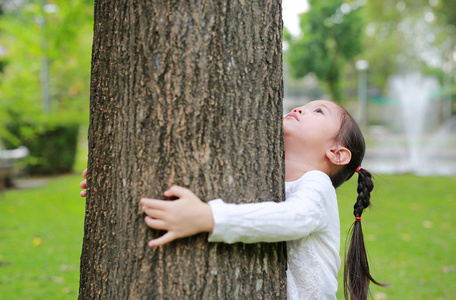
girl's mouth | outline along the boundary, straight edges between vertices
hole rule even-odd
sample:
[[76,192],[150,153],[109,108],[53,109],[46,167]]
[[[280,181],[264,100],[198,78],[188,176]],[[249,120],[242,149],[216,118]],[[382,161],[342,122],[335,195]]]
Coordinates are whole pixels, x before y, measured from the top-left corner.
[[291,112],[284,117],[286,118],[291,117],[296,119],[298,122],[299,120],[297,113],[293,112]]

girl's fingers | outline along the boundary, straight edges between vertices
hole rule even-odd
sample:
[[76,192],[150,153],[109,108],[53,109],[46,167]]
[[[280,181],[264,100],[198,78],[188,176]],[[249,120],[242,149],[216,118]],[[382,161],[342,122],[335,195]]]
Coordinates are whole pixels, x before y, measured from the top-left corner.
[[87,189],[87,180],[83,180],[80,184],[80,188],[83,189]]
[[145,217],[145,223],[146,223],[148,227],[159,230],[167,230],[166,225],[164,221],[158,219],[154,219],[150,217]]
[[166,213],[162,210],[150,208],[146,207],[148,206],[143,206],[142,209],[143,212],[150,217],[154,218],[155,219],[159,219],[163,220],[166,215]]
[[148,207],[146,208],[158,209],[163,210],[167,208],[169,204],[168,202],[164,200],[152,199],[146,198],[142,198],[140,201],[141,205]]
[[183,187],[175,185],[174,184],[171,188],[164,192],[164,195],[167,197],[172,197],[174,196],[178,198],[182,198],[184,196],[190,194],[188,193],[192,193],[191,191]]
[[80,192],[80,196],[82,197],[86,197],[87,191],[84,189],[87,189],[87,169],[84,170],[82,175],[85,180],[83,180],[80,184],[80,188],[85,190]]
[[149,247],[155,247],[164,245],[176,239],[176,238],[173,232],[168,232],[159,238],[152,240],[148,243]]

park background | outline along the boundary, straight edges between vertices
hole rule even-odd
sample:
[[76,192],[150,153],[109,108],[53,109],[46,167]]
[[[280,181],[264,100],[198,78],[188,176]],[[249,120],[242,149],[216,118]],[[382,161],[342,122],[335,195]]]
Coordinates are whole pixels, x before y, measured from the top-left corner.
[[[456,51],[455,45],[456,1],[326,1],[294,2],[284,0],[284,113],[312,99],[322,98],[339,100],[357,118],[365,134],[368,148],[364,166],[375,173],[374,207],[363,220],[366,242],[375,279],[392,284],[387,288],[372,287],[373,299],[453,299],[456,295],[455,247],[456,177],[455,71]],[[18,1],[1,1],[0,30],[0,132],[2,152],[0,168],[8,171],[8,178],[2,178],[0,200],[0,299],[75,299],[78,293],[79,263],[82,242],[85,201],[78,196],[81,173],[87,163],[87,140],[93,12],[93,1]],[[342,240],[352,221],[352,206],[355,200],[356,183],[352,180],[338,190]],[[24,158],[13,159],[14,155],[13,150],[25,145],[30,151]],[[338,66],[329,72],[327,65]],[[337,280],[342,283],[341,271]]]

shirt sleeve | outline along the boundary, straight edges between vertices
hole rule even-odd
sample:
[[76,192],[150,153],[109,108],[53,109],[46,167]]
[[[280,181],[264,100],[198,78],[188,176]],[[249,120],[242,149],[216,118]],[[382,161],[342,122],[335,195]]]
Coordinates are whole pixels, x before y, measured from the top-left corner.
[[286,201],[282,202],[266,202],[243,204],[234,204],[226,203],[221,199],[209,201],[209,204],[212,210],[214,221],[214,226],[213,231],[209,236],[209,242],[221,242],[230,243],[241,242],[245,243],[286,241],[299,239],[324,228],[326,224],[325,220],[326,202],[324,189],[324,185],[318,180],[306,180],[301,184],[291,194],[287,194]]

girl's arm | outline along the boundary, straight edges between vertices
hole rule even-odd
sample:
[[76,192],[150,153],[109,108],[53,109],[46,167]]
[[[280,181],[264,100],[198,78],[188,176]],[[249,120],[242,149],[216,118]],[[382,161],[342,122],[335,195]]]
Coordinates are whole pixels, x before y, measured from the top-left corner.
[[232,204],[226,203],[221,200],[214,200],[209,202],[213,214],[214,222],[213,230],[208,241],[229,243],[240,242],[246,243],[265,242],[272,242],[296,240],[322,230],[331,223],[338,223],[337,200],[330,178],[321,171],[309,171],[298,180],[288,186],[286,194],[286,202],[265,202],[246,204]]
[[142,209],[147,215],[145,221],[148,226],[155,229],[169,231],[163,236],[148,243],[152,247],[165,244],[174,240],[201,232],[212,232],[208,241],[229,243],[240,242],[249,243],[287,241],[301,238],[321,229],[325,226],[326,197],[319,186],[319,182],[310,181],[288,196],[286,202],[266,202],[247,204],[232,204],[226,203],[219,199],[210,201],[209,204],[203,202],[190,191],[184,188],[175,186],[164,193],[168,197],[176,196],[180,199],[173,201],[166,201],[154,199],[141,199]]
[[266,202],[246,204],[232,204],[223,202],[220,198],[209,202],[213,214],[214,224],[212,232],[209,237],[209,241],[230,243],[239,242],[247,243],[264,242],[274,242],[294,240],[302,238],[313,232],[318,231],[323,228],[325,219],[323,215],[324,209],[318,204],[321,197],[318,195],[313,195],[309,190],[309,194],[303,198],[296,195],[287,198],[286,202]]

